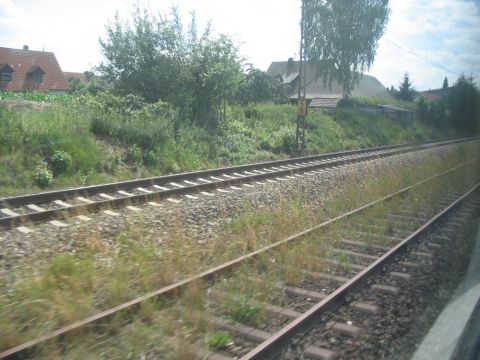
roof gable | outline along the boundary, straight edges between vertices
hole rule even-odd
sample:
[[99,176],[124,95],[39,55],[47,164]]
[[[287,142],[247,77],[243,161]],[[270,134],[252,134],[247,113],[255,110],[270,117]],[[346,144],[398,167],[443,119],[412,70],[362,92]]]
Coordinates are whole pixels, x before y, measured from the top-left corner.
[[[0,89],[5,90],[37,90],[41,91],[60,90],[67,91],[69,87],[55,56],[52,52],[35,51],[15,49],[0,47],[0,64],[8,64],[12,70],[12,79],[8,82],[0,82]],[[30,74],[39,71],[43,73],[43,82],[39,84],[32,82]]]

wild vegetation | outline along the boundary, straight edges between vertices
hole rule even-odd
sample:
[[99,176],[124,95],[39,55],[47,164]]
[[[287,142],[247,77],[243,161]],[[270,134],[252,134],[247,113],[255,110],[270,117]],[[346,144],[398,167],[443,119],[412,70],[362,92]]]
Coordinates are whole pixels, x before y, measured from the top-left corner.
[[409,77],[408,73],[405,73],[403,80],[400,84],[398,90],[392,86],[389,92],[399,101],[399,105],[412,110],[416,110],[418,119],[428,126],[432,126],[442,129],[454,129],[460,133],[472,134],[480,132],[480,92],[472,76],[468,77],[463,73],[450,88],[446,76],[442,86],[443,94],[438,101],[427,101],[421,96],[416,104],[412,101],[419,95]]
[[[55,102],[42,110],[11,110],[0,108],[0,195],[12,194],[56,187],[81,185],[211,167],[231,165],[287,157],[291,154],[294,147],[296,110],[293,105],[255,104],[229,104],[225,109],[225,118],[214,131],[193,123],[183,123],[181,127],[176,126],[179,113],[171,104],[161,101],[150,103],[135,95],[115,96],[107,92],[61,96],[61,103]],[[426,126],[418,121],[407,124],[395,122],[382,116],[364,113],[353,108],[340,108],[332,111],[311,111],[307,120],[307,138],[308,148],[311,154],[347,149],[413,141],[448,136],[449,132]]]

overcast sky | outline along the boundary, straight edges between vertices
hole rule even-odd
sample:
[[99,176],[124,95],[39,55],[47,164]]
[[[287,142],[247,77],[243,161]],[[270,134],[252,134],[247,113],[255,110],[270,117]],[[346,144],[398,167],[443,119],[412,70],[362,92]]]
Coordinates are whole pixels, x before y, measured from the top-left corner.
[[[390,6],[392,11],[385,35],[380,41],[375,62],[369,73],[375,76],[386,86],[397,86],[407,71],[417,90],[441,87],[445,75],[452,85],[460,73],[472,74],[480,84],[480,0],[390,0]],[[0,46],[19,48],[26,44],[33,50],[53,51],[63,70],[82,72],[100,63],[102,59],[98,39],[105,36],[105,25],[114,18],[116,10],[124,19],[130,15],[134,0],[0,0]],[[187,22],[190,10],[195,10],[200,26],[211,20],[214,31],[231,35],[240,46],[241,53],[255,66],[266,71],[271,61],[285,60],[298,55],[299,34],[300,0],[146,0],[140,2],[155,11],[167,12],[171,4],[178,4]]]

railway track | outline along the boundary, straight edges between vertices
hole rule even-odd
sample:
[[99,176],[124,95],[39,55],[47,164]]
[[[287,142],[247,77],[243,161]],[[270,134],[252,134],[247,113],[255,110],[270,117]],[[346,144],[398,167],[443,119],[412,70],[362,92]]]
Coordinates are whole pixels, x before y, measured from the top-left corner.
[[342,166],[347,164],[371,160],[377,158],[387,157],[403,153],[468,141],[475,138],[448,139],[417,144],[394,145],[382,147],[341,152],[232,167],[178,174],[121,182],[39,193],[10,197],[0,198],[0,229],[10,229],[34,223],[77,216],[83,217],[89,213],[102,210],[109,212],[113,209],[148,202],[155,206],[157,201],[183,195],[190,196],[195,193],[210,195],[209,191],[215,191],[226,192],[225,188],[240,185],[249,186],[253,183],[274,182],[283,180],[321,169]]
[[[365,247],[365,243],[347,242],[350,257],[363,257],[371,260],[370,264],[349,279],[340,279],[341,285],[303,313],[297,313],[290,323],[275,333],[264,337],[264,341],[243,356],[242,359],[271,359],[275,358],[329,360],[337,359],[389,357],[396,353],[403,356],[402,351],[413,353],[416,342],[403,349],[397,344],[405,332],[402,327],[418,325],[414,319],[408,319],[413,305],[428,303],[431,295],[425,289],[423,294],[412,282],[417,281],[426,288],[426,281],[445,281],[440,274],[452,268],[445,264],[445,252],[442,259],[436,254],[444,248],[450,248],[452,257],[456,248],[466,245],[455,241],[466,241],[465,235],[472,237],[478,223],[468,223],[473,219],[478,220],[480,205],[479,184],[462,195],[458,194],[443,198],[446,207],[430,219],[425,218],[425,223],[390,249],[376,245]],[[389,353],[381,342],[390,340],[390,346],[399,347]],[[436,260],[446,267],[434,266]],[[468,249],[463,251],[463,256],[468,255]],[[416,299],[421,294],[425,299]]]
[[[54,343],[66,350],[70,336],[90,331],[94,333],[111,319],[120,316],[131,320],[142,305],[155,299],[182,296],[192,285],[197,284],[202,296],[209,298],[208,322],[215,329],[227,331],[240,346],[211,350],[200,344],[192,344],[193,357],[223,360],[238,357],[245,359],[268,359],[280,356],[287,351],[298,351],[298,358],[331,359],[338,357],[338,353],[331,349],[317,346],[314,340],[302,341],[306,332],[317,326],[324,326],[327,330],[350,336],[362,331],[359,327],[333,320],[323,323],[322,316],[343,306],[350,295],[369,284],[371,279],[401,254],[410,254],[417,261],[403,260],[403,269],[421,268],[423,262],[432,260],[436,249],[453,239],[453,230],[461,227],[464,220],[478,213],[480,206],[480,182],[468,188],[450,183],[444,190],[439,181],[470,165],[471,161],[448,170],[297,234],[201,273],[165,287],[32,340],[0,353],[0,358],[19,358],[31,355],[47,343]],[[232,321],[225,303],[244,295],[234,292],[233,299],[228,285],[244,283],[247,289],[263,288],[276,293],[275,298],[268,295],[254,301],[256,305],[261,304],[266,316],[258,316],[261,321],[246,318],[243,325]],[[364,314],[374,314],[379,309],[377,305],[359,300],[347,305]],[[447,217],[452,221],[448,231],[442,232],[432,241],[424,238]],[[386,284],[374,284],[373,288],[380,293],[397,295],[400,288]],[[408,271],[392,271],[388,274],[400,282],[408,278]],[[145,354],[146,358],[163,358],[153,350]],[[181,312],[188,313],[194,310],[186,304]],[[325,244],[325,237],[337,239],[331,244]],[[442,192],[441,197],[436,193],[440,188]],[[291,344],[299,344],[296,348]]]

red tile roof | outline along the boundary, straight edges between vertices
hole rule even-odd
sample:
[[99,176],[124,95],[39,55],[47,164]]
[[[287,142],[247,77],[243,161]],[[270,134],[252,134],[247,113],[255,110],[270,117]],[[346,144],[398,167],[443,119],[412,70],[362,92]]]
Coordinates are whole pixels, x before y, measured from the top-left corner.
[[[0,78],[0,90],[36,90],[40,91],[61,90],[65,91],[69,89],[68,84],[53,52],[36,51],[15,49],[0,47],[0,64],[9,64],[13,70],[12,77],[12,81],[8,82],[2,82]],[[39,67],[44,73],[43,77],[43,81],[40,85],[31,81],[30,73]]]

